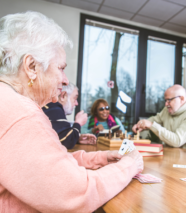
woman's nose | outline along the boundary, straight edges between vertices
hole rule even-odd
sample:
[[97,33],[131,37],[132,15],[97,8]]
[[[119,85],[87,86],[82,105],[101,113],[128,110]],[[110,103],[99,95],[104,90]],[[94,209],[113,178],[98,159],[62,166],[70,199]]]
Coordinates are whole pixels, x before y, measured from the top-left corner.
[[68,78],[67,78],[65,73],[63,73],[62,85],[66,86],[70,83],[69,82]]

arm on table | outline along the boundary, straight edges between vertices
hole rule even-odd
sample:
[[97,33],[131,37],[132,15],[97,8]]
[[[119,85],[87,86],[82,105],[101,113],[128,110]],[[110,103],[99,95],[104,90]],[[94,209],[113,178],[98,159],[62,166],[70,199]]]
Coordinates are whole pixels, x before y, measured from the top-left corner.
[[153,122],[153,124],[150,129],[151,130],[163,141],[169,145],[175,147],[179,147],[186,143],[186,130],[185,132],[186,127],[186,120],[184,121],[183,121],[181,125],[177,128],[175,132],[172,132],[163,127],[159,124],[155,122]]
[[72,127],[71,126],[69,122],[67,121],[65,113],[63,108],[61,104],[60,103],[56,103],[54,104],[50,104],[49,103],[50,107],[49,109],[43,108],[44,113],[45,113],[51,122],[52,124],[53,129],[56,131],[62,144],[68,149],[72,149],[79,139],[79,135],[81,127],[79,123],[74,123]]
[[60,141],[67,149],[72,149],[77,142],[78,142],[79,138],[80,130],[81,128],[79,124],[78,123],[74,123],[73,126],[74,127],[71,127],[67,130],[63,132],[61,132],[57,135],[59,135]]
[[97,140],[96,136],[93,134],[81,134],[81,136],[79,138],[79,143],[82,144],[96,144],[96,140]]
[[[71,154],[67,152],[66,148],[60,144],[57,134],[52,129],[49,121],[38,113],[21,120],[13,125],[2,139],[0,143],[1,147],[0,152],[1,159],[0,164],[1,171],[0,178],[1,184],[14,195],[23,202],[31,206],[41,212],[79,212],[83,213],[92,212],[120,192],[140,170],[135,158],[129,155],[122,158],[119,162],[108,165],[95,171],[87,170],[82,166],[79,166],[77,161]],[[82,161],[82,157],[87,162],[92,158],[92,165],[96,164],[96,159],[99,165],[103,158],[103,166],[106,162],[106,152],[94,154],[89,153],[86,157],[82,150],[76,158]],[[11,139],[16,137],[16,141]]]
[[72,149],[76,143],[77,143],[79,139],[79,135],[81,127],[79,124],[80,123],[74,123],[72,127],[71,127],[70,123],[66,120],[62,121],[51,121],[53,129],[56,131],[59,137],[60,142],[68,149]]
[[162,122],[161,117],[163,116],[161,116],[163,112],[163,110],[167,110],[164,108],[159,114],[158,112],[156,116],[153,116],[147,119],[139,120],[137,124],[136,124],[132,127],[132,131],[136,134],[138,129],[140,133],[141,131],[151,129],[151,127],[154,121],[157,123],[161,124],[162,126]]

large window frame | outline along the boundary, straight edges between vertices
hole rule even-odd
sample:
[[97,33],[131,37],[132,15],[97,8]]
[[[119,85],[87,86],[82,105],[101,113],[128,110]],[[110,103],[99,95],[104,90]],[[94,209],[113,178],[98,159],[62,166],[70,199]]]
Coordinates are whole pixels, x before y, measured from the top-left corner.
[[139,117],[149,117],[155,114],[149,113],[145,112],[145,99],[146,77],[147,54],[147,45],[148,37],[151,36],[163,39],[171,40],[176,42],[175,59],[174,82],[174,84],[180,84],[181,86],[182,80],[182,48],[184,43],[186,43],[186,38],[173,35],[161,32],[151,30],[136,26],[110,20],[85,14],[80,14],[80,27],[79,44],[78,65],[77,82],[77,86],[80,90],[78,100],[79,104],[76,108],[76,113],[80,111],[81,105],[80,107],[81,93],[82,72],[83,60],[83,56],[84,34],[84,27],[87,19],[114,25],[126,28],[130,28],[139,31],[138,52],[137,71],[136,94],[135,103],[136,101],[135,112],[135,122],[139,121]]

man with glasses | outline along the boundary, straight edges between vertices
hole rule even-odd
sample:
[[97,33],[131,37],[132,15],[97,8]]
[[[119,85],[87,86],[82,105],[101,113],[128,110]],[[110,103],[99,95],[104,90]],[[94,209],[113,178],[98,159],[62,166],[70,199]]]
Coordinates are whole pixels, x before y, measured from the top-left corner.
[[78,88],[74,85],[70,82],[68,86],[63,86],[63,90],[59,97],[58,96],[59,102],[55,103],[50,103],[46,105],[43,109],[44,113],[48,116],[50,121],[51,121],[53,129],[56,131],[62,144],[68,149],[72,149],[77,142],[81,143],[82,144],[95,144],[96,142],[96,137],[92,134],[84,134],[80,135],[81,127],[82,126],[86,123],[87,119],[87,114],[82,111],[78,113],[75,117],[75,120],[72,125],[71,123],[67,121],[66,116],[72,114],[72,113],[74,109],[78,104],[77,100],[78,96]]
[[132,129],[136,134],[137,130],[141,131],[148,129],[154,132],[160,139],[161,140],[167,144],[174,147],[179,147],[185,144],[186,142],[186,92],[184,88],[180,85],[174,85],[167,89],[164,94],[165,100],[165,106],[163,110],[155,116],[151,117],[147,120],[144,119],[139,121],[138,123],[134,125]]

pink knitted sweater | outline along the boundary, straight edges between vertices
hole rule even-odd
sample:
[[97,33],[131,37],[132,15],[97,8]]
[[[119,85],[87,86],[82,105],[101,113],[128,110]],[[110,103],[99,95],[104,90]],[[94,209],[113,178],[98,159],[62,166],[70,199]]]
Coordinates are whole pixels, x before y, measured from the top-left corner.
[[117,163],[107,165],[107,152],[95,152],[87,153],[83,151],[79,151],[72,154],[67,152],[66,148],[59,142],[58,136],[51,126],[51,123],[42,111],[40,107],[31,100],[17,93],[10,87],[4,83],[0,83],[0,142],[0,213],[34,213],[38,212],[49,213],[58,213],[62,212],[69,213],[85,213],[92,212],[117,194],[127,186],[135,174],[137,170],[133,163],[133,159],[129,157],[125,157],[125,161],[120,161]]

